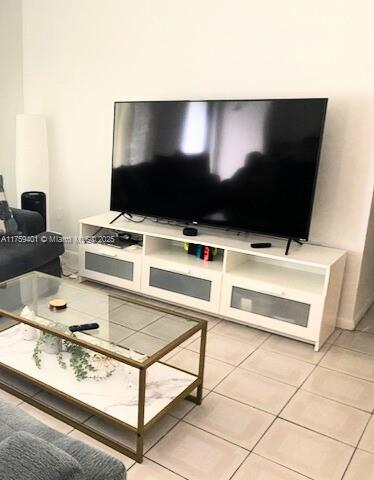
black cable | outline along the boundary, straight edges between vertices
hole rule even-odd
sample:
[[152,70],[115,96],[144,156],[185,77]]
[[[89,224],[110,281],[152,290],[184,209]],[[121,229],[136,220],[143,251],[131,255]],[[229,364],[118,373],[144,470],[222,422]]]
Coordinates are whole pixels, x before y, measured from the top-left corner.
[[149,217],[145,217],[147,218],[152,221],[152,222],[162,224],[160,225],[165,225],[176,226],[184,228],[187,225],[185,224],[180,224],[173,220],[165,219],[161,217],[155,217],[157,218]]
[[92,235],[90,236],[94,237],[105,227],[101,227]]
[[134,223],[141,223],[145,221],[147,217],[144,217],[140,220],[135,220],[131,217],[126,215],[128,214],[124,213],[123,215],[125,219],[126,219]]
[[[157,218],[149,217],[145,216],[139,220],[134,220],[130,214],[124,213],[123,212],[123,217],[129,221],[135,223],[142,223],[147,219],[155,223],[160,223],[158,224],[164,225],[177,226],[183,228],[187,225],[185,224],[180,224],[172,220],[166,219],[161,218],[163,217],[155,217]],[[95,237],[104,227],[100,227],[95,233],[91,235],[91,237]]]
[[[135,223],[141,223],[148,217],[143,217],[142,219],[138,221],[139,220],[133,220],[132,217],[126,215],[129,215],[125,213],[122,215],[128,220]],[[100,232],[100,231],[104,229],[104,227],[100,227],[91,235],[89,236],[94,237]]]

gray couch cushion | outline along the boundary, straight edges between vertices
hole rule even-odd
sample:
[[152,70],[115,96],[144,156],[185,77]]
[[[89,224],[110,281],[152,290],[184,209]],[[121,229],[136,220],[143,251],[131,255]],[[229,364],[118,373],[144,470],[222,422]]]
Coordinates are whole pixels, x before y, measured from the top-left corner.
[[67,453],[51,444],[27,432],[20,431],[13,434],[0,443],[0,480],[85,480],[86,478],[81,467],[77,461]]
[[30,236],[39,234],[45,231],[43,218],[41,214],[37,212],[21,209],[11,208],[13,216],[17,223],[19,229],[22,235]]
[[[126,480],[126,470],[124,465],[118,460],[81,442],[75,440],[45,425],[19,408],[12,405],[0,399],[0,439],[8,436],[9,432],[26,431],[48,442],[70,455],[80,464],[87,480]],[[24,480],[21,476],[16,480]]]
[[18,232],[18,228],[17,224],[9,207],[8,203],[6,199],[4,188],[3,179],[2,175],[0,175],[0,235],[13,235]]
[[0,429],[0,442],[6,439],[15,432],[14,431],[14,430],[8,426],[6,425],[2,425]]
[[88,472],[87,477],[91,480],[125,479],[125,468],[121,462],[115,460],[111,457],[99,450],[65,436],[54,442],[54,445],[65,451],[77,460],[82,467],[84,472]]
[[45,232],[37,235],[35,241],[15,243],[10,242],[0,242],[0,281],[2,281],[35,270],[56,259],[64,253],[64,246],[61,235],[49,232]]
[[19,408],[8,403],[0,399],[0,433],[4,427],[11,429],[13,432],[22,431],[26,431],[48,442],[53,442],[61,437],[61,433],[45,425]]

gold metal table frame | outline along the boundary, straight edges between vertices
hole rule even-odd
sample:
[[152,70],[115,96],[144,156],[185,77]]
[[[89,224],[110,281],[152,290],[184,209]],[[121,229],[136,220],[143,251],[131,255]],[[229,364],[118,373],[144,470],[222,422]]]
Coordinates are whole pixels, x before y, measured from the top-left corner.
[[[135,299],[125,294],[119,295],[110,293],[110,297],[150,308],[168,314],[177,315],[184,319],[193,320],[197,324],[189,330],[173,340],[157,352],[141,362],[126,357],[110,350],[83,340],[72,335],[23,317],[0,307],[0,322],[3,316],[34,327],[42,331],[62,338],[131,366],[139,370],[138,389],[138,416],[136,428],[57,389],[28,375],[0,362],[0,368],[12,373],[32,383],[44,390],[64,399],[94,415],[101,417],[117,426],[136,433],[136,448],[132,449],[115,440],[104,435],[82,422],[82,423],[63,413],[20,391],[16,388],[0,380],[0,388],[77,429],[142,464],[143,458],[145,432],[156,422],[173,408],[179,401],[186,399],[198,405],[202,404],[204,370],[207,333],[207,321],[197,318],[192,315],[176,313],[171,306],[155,306],[145,300]],[[197,332],[201,332],[198,373],[193,373],[173,365],[169,365],[175,369],[196,377],[196,379],[166,406],[145,424],[144,420],[146,388],[146,379],[147,369],[156,362],[166,365],[161,359]],[[0,283],[0,288],[6,285],[8,281]],[[26,275],[23,275],[9,280],[13,281]],[[102,295],[104,293],[95,290],[95,294]],[[51,276],[37,272],[38,274],[47,277]],[[66,280],[60,279],[63,284]],[[192,393],[196,390],[196,394]]]

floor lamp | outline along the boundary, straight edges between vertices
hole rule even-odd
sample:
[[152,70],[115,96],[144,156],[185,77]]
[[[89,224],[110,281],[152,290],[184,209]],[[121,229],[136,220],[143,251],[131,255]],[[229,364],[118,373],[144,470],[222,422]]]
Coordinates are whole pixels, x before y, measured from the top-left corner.
[[47,198],[47,222],[48,224],[49,182],[49,161],[46,122],[44,116],[33,114],[16,115],[16,180],[17,204],[20,208],[21,202],[21,193],[28,191],[40,191],[45,193]]

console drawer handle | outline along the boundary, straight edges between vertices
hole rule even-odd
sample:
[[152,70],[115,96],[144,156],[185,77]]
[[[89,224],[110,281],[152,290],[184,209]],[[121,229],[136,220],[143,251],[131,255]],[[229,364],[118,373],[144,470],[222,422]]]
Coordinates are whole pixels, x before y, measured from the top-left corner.
[[117,257],[117,253],[112,253],[99,251],[98,254],[102,256],[113,258],[116,258]]
[[188,275],[192,274],[190,269],[183,270],[185,269],[169,269],[168,271],[172,272],[173,273]]
[[268,291],[264,290],[258,290],[258,293],[261,293],[266,295],[279,296],[284,296],[286,292],[281,290]]

